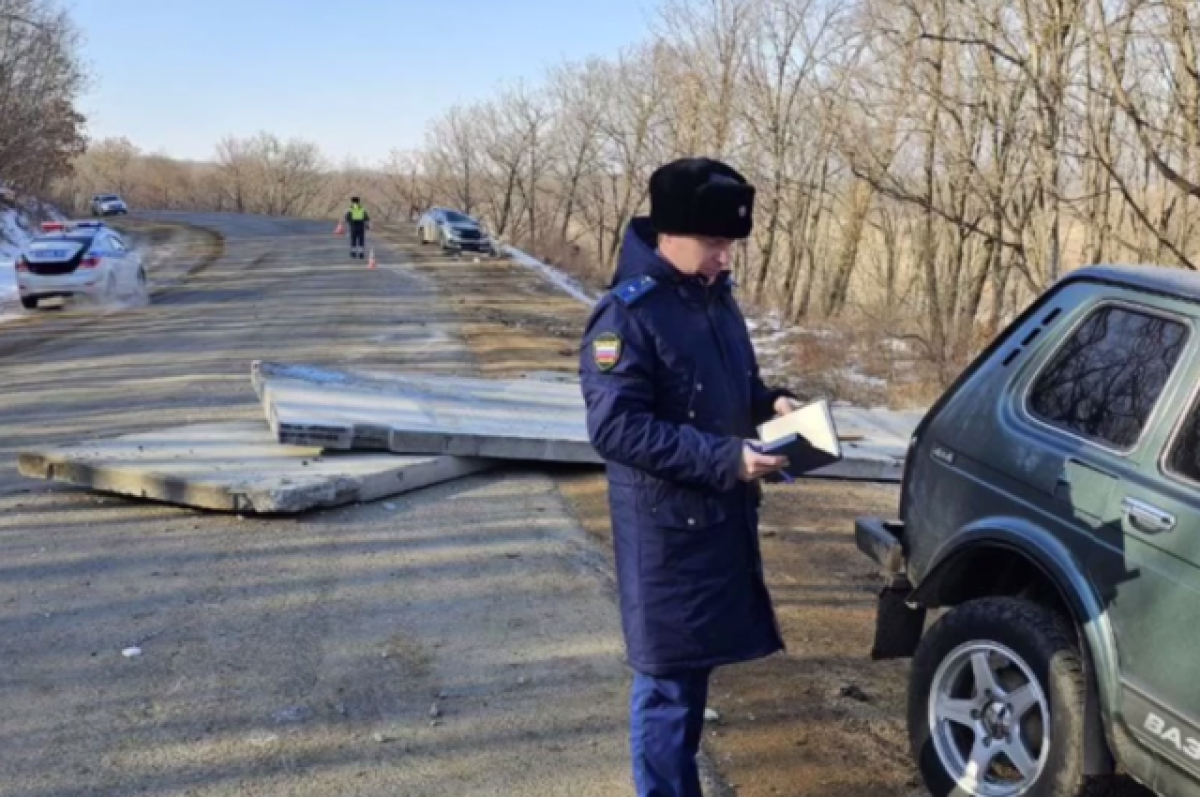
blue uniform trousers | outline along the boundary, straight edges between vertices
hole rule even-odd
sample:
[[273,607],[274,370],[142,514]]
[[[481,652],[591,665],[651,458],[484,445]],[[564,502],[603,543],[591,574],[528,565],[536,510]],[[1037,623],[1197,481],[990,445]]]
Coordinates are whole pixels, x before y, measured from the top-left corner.
[[711,669],[694,669],[663,677],[657,677],[635,672],[631,698],[631,746],[634,780],[638,797],[701,797],[697,758],[703,727]]

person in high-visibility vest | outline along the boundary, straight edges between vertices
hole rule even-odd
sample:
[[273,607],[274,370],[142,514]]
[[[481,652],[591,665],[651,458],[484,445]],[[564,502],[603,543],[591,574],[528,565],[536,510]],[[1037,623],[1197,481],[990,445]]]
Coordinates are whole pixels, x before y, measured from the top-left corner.
[[365,242],[365,234],[370,222],[369,215],[361,203],[359,197],[353,196],[349,209],[344,216],[350,230],[350,236],[351,258],[365,259],[366,255]]

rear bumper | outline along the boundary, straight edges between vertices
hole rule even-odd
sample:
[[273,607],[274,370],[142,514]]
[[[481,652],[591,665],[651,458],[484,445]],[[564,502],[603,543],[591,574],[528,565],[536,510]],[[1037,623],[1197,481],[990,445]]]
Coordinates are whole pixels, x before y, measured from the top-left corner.
[[905,559],[902,541],[904,526],[901,521],[891,521],[875,517],[862,517],[855,520],[855,538],[857,549],[878,564],[888,576],[893,577],[905,572]]
[[447,249],[453,249],[467,251],[475,251],[484,252],[491,251],[491,244],[486,242],[462,242],[448,241],[446,245]]
[[46,276],[24,272],[17,275],[17,287],[20,295],[26,297],[68,296],[81,294],[96,295],[103,292],[105,283],[103,272],[91,272],[85,271],[66,275]]

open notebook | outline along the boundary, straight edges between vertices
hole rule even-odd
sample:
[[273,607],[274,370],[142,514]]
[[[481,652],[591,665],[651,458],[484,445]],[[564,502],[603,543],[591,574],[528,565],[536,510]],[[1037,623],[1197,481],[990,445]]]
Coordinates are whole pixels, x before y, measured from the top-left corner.
[[[758,431],[764,453],[786,456],[790,463],[786,471],[791,476],[795,477],[832,464],[840,460],[842,456],[839,438],[828,403],[823,398],[806,405],[782,417],[774,419],[759,426]],[[783,478],[776,473],[765,480],[777,481]]]

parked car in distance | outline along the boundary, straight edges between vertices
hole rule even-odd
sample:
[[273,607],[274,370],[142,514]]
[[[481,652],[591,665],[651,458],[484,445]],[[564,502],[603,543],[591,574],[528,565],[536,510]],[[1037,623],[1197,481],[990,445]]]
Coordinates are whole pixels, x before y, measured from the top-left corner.
[[128,207],[124,200],[117,194],[97,194],[92,197],[90,205],[92,216],[123,215],[128,213]]
[[[1180,269],[1137,266],[1093,266],[1070,273],[1039,298],[972,363],[927,412],[910,440],[897,518],[862,517],[855,522],[857,547],[880,565],[887,579],[878,604],[874,658],[912,657],[907,713],[912,754],[933,796],[1080,795],[1087,775],[1125,772],[1163,797],[1200,795],[1200,694],[1196,673],[1200,642],[1195,630],[1200,604],[1200,275]],[[929,609],[949,610],[926,630]]]
[[438,243],[443,250],[452,252],[473,251],[496,254],[496,246],[479,221],[461,212],[445,208],[435,207],[423,214],[418,222],[418,235],[422,244]]

